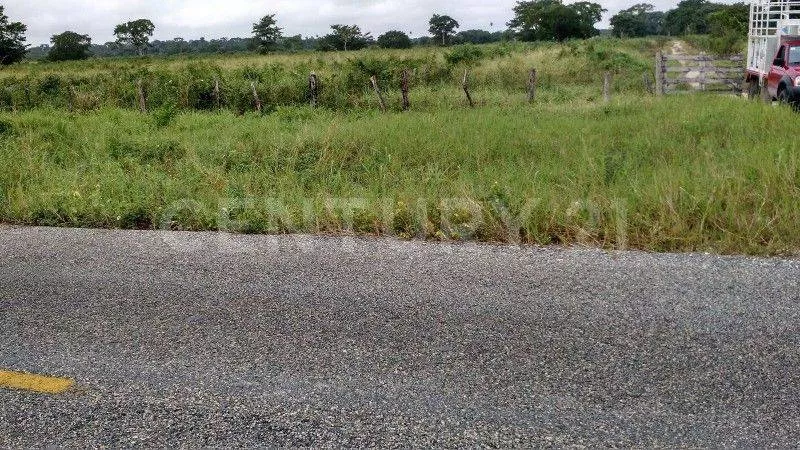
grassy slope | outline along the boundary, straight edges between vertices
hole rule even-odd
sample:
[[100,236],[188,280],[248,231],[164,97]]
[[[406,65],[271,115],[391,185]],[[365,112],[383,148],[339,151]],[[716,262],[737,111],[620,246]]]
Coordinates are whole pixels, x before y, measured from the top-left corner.
[[[172,228],[217,229],[221,210],[239,223],[233,228],[244,232],[339,231],[349,228],[346,213],[328,198],[362,198],[365,202],[355,214],[354,227],[357,232],[512,241],[518,224],[525,242],[545,244],[582,242],[610,247],[630,247],[651,250],[692,250],[760,254],[792,253],[800,248],[798,197],[800,185],[799,145],[775,124],[795,122],[792,112],[730,97],[682,96],[662,99],[623,94],[609,106],[577,100],[527,106],[520,101],[473,110],[431,105],[424,111],[383,114],[361,110],[345,113],[286,106],[265,117],[186,112],[157,127],[152,117],[113,108],[79,114],[43,110],[3,115],[0,155],[0,221],[31,224],[114,227],[157,227],[165,219]],[[481,209],[445,200],[453,197],[472,199]],[[479,213],[485,218],[479,223],[470,220]]]

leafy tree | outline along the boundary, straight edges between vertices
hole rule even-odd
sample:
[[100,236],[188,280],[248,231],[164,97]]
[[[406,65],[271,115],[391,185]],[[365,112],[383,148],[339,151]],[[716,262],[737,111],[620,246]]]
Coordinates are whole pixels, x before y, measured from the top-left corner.
[[381,48],[400,49],[406,49],[411,47],[412,43],[410,38],[405,32],[393,30],[385,33],[378,37],[377,43]]
[[413,40],[412,42],[420,46],[431,46],[435,44],[434,39],[429,36],[422,36]]
[[577,13],[580,32],[580,37],[585,38],[597,35],[598,31],[595,29],[594,25],[602,20],[603,13],[607,11],[600,5],[596,3],[585,1],[579,1],[566,6]]
[[707,18],[710,34],[710,45],[712,52],[720,54],[731,54],[740,51],[744,40],[747,36],[749,17],[749,5],[742,3],[738,3],[731,5],[727,5],[716,11],[709,14]]
[[265,16],[257,23],[253,24],[253,30],[254,40],[257,45],[260,52],[265,53],[275,51],[282,36],[282,29],[278,27],[275,18],[275,14]]
[[4,14],[4,7],[0,4],[0,65],[9,65],[21,61],[25,56],[27,52],[27,46],[25,42],[26,39],[24,35],[27,30],[27,26],[19,22],[10,22],[9,18]]
[[114,30],[114,34],[117,38],[117,44],[125,46],[133,46],[141,57],[149,44],[149,38],[153,36],[155,27],[151,21],[147,19],[141,19],[117,25]]
[[454,35],[456,29],[460,26],[458,22],[450,16],[434,14],[429,22],[430,27],[429,31],[443,46],[447,45],[447,39]]
[[496,42],[495,34],[488,31],[482,30],[467,30],[459,32],[456,36],[456,41],[460,43],[484,44],[487,43]]
[[614,15],[610,20],[613,34],[619,37],[636,37],[656,35],[661,35],[664,31],[664,13],[655,11],[653,5],[645,3],[639,3]]
[[357,50],[365,47],[371,44],[373,40],[370,33],[363,33],[358,25],[342,25],[338,24],[330,26],[334,32],[322,38],[318,44],[318,48],[323,51],[332,50]]
[[287,51],[294,52],[302,50],[304,48],[304,44],[303,39],[301,35],[293,35],[295,36],[290,36],[283,39],[282,44],[283,49]]
[[651,36],[662,35],[666,35],[665,22],[666,13],[659,11],[654,11],[646,15],[647,31],[646,35]]
[[70,31],[66,31],[60,34],[54,35],[51,38],[52,45],[47,58],[52,61],[57,61],[80,60],[87,59],[90,55],[89,50],[91,46],[91,38],[87,35],[83,35]]
[[699,34],[707,34],[709,31],[709,26],[708,19],[709,15],[723,8],[724,5],[712,3],[707,0],[684,0],[679,3],[675,9],[668,11],[665,17],[665,27],[670,35]]
[[561,41],[571,38],[587,38],[598,33],[594,26],[601,18],[602,14],[605,10],[598,4],[584,1],[565,6],[561,0],[532,0],[530,1],[519,1],[514,8],[514,17],[508,24],[511,29],[517,32],[519,37],[524,41],[543,40],[556,40]]

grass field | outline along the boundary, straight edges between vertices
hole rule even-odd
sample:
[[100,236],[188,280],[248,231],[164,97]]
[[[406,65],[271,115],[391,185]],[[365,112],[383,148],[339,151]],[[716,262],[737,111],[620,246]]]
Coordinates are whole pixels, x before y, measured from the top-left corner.
[[374,97],[369,85],[370,76],[376,75],[382,88],[393,98],[400,87],[400,73],[405,69],[410,70],[412,95],[418,109],[432,105],[439,107],[458,90],[465,69],[469,69],[471,87],[486,94],[478,96],[486,104],[506,104],[505,98],[524,95],[531,68],[539,71],[540,102],[558,102],[580,99],[592,100],[599,95],[604,70],[615,72],[615,88],[621,92],[644,92],[642,74],[651,73],[652,54],[662,42],[656,39],[595,39],[564,44],[548,43],[513,43],[445,48],[418,48],[400,51],[370,49],[357,52],[307,53],[262,56],[256,55],[238,55],[211,57],[155,58],[91,60],[67,63],[38,63],[24,64],[0,71],[0,110],[11,111],[51,108],[90,111],[100,108],[137,108],[137,83],[141,80],[146,90],[148,109],[215,110],[214,86],[220,84],[220,108],[242,114],[254,110],[253,84],[268,111],[277,106],[298,106],[308,104],[308,76],[315,71],[321,83],[320,107],[342,111],[374,108]]
[[48,109],[2,114],[0,122],[0,222],[39,225],[210,230],[268,233],[301,232],[357,232],[416,237],[552,244],[580,243],[608,248],[760,254],[795,254],[800,247],[798,195],[800,191],[798,146],[777,124],[797,121],[792,112],[733,97],[696,95],[660,98],[629,93],[617,96],[609,105],[578,99],[528,105],[521,99],[475,109],[432,104],[418,112],[380,114],[372,108],[347,111],[281,106],[268,115],[179,111],[162,116],[114,108],[78,113]]
[[[728,96],[686,95],[663,98],[648,95],[643,81],[655,51],[671,43],[653,39],[594,39],[576,42],[425,48],[402,51],[367,50],[359,52],[189,58],[94,60],[72,63],[21,64],[0,72],[0,213],[0,222],[63,226],[221,230],[257,233],[317,232],[389,234],[405,238],[452,239],[545,244],[574,244],[659,251],[704,251],[766,255],[797,254],[800,247],[798,196],[800,173],[796,145],[778,125],[796,121],[792,112]],[[402,69],[412,70],[411,112],[400,112],[399,76]],[[308,107],[307,76],[313,70],[323,83],[319,109]],[[367,80],[375,73],[389,100],[390,112],[381,114]],[[605,105],[600,91],[605,70],[614,74],[614,99]],[[467,108],[459,81],[468,68],[476,109]],[[525,100],[529,69],[538,69],[537,98],[532,105]],[[137,112],[136,81],[146,84],[149,114]],[[208,100],[215,81],[220,81],[222,97],[218,108]],[[254,113],[253,82],[264,104],[263,113]]]

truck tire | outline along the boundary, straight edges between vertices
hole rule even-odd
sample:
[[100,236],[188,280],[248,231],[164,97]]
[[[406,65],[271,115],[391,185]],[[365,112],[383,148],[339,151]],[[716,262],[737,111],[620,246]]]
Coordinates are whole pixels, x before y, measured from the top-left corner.
[[789,97],[787,88],[781,87],[778,92],[777,98],[779,103],[786,105],[789,105]]
[[796,112],[800,109],[800,105],[795,101],[790,99],[789,93],[788,89],[784,88],[780,88],[778,94],[778,100],[780,104],[788,106],[792,108]]

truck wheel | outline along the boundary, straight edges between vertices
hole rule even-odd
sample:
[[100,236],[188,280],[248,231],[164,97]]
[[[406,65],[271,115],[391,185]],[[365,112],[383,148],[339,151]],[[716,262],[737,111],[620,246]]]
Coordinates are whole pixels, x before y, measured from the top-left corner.
[[756,99],[760,97],[760,87],[758,79],[751,79],[748,83],[748,98],[751,100]]
[[789,103],[789,98],[787,89],[783,88],[781,88],[778,93],[778,97],[777,95],[778,100],[781,104],[788,105]]
[[786,105],[792,108],[796,112],[800,111],[800,105],[797,101],[790,99],[789,90],[783,87],[778,93],[778,100],[781,104]]

